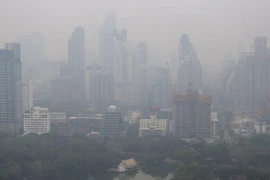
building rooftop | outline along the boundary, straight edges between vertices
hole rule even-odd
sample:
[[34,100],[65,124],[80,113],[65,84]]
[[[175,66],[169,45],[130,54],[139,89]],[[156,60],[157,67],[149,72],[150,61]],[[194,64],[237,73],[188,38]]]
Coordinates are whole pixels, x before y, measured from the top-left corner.
[[124,160],[120,163],[125,164],[123,165],[127,168],[132,168],[138,166],[137,163],[134,158],[129,158],[131,159]]
[[110,105],[108,109],[106,110],[109,112],[115,112],[119,109],[114,105]]
[[176,102],[200,102],[202,104],[207,104],[211,105],[212,103],[212,98],[211,96],[203,95],[202,95],[198,93],[186,93],[184,94],[175,94],[174,97],[173,101]]

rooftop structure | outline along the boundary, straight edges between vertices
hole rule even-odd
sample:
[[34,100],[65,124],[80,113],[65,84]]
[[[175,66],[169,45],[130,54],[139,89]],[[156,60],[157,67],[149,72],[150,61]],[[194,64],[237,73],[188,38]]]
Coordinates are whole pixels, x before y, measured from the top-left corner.
[[122,160],[121,162],[118,166],[118,170],[121,172],[130,171],[134,170],[138,168],[138,165],[134,158],[130,158],[132,159]]

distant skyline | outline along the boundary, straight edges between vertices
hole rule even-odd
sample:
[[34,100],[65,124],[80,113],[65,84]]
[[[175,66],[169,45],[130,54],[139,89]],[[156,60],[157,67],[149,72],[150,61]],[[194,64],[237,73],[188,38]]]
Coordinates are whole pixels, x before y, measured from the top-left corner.
[[[164,2],[163,0],[144,0],[131,1],[117,0],[113,1],[105,0],[96,1],[92,0],[80,0],[76,1],[56,0],[7,0],[9,1],[0,0],[0,23],[1,27],[0,44],[16,41],[18,36],[30,34],[36,32],[41,32],[46,39],[46,56],[48,60],[60,60],[67,59],[68,54],[67,49],[67,41],[74,27],[81,26],[85,28],[86,42],[86,61],[96,61],[98,57],[98,31],[106,14],[112,11],[116,12],[116,23],[118,29],[128,29],[129,42],[135,45],[140,41],[148,42],[149,48],[149,61],[153,63],[158,56],[159,61],[169,61],[171,52],[176,49],[180,38],[183,33],[188,34],[193,44],[201,63],[207,65],[209,71],[217,71],[224,56],[231,49],[235,56],[239,48],[247,50],[248,38],[244,27],[243,20],[246,21],[249,34],[250,42],[256,36],[265,36],[270,37],[270,22],[268,18],[270,14],[270,2],[267,0],[259,0],[255,1],[249,0],[205,0],[201,1],[195,0],[172,0]],[[152,55],[158,53],[158,55]]]

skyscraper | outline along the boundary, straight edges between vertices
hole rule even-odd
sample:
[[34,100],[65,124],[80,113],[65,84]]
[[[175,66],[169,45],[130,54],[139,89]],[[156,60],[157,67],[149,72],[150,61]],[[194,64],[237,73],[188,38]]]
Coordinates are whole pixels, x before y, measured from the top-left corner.
[[140,88],[140,93],[141,101],[140,103],[145,106],[145,105],[149,106],[154,104],[151,104],[151,99],[150,93],[153,87],[154,87],[157,70],[156,67],[152,67],[148,66],[146,67],[144,67],[140,68],[139,80]]
[[81,102],[86,100],[85,77],[85,38],[84,29],[80,27],[76,27],[73,32],[71,38],[69,39],[68,46],[68,57],[70,72],[71,77],[72,81],[72,85],[71,89],[72,95],[72,100],[76,102]]
[[116,14],[114,13],[108,13],[105,18],[100,28],[99,33],[99,54],[100,62],[104,67],[104,71],[107,72],[112,73],[113,66],[112,57],[113,59],[114,43],[114,32],[116,28]]
[[194,49],[187,35],[186,34],[182,35],[182,36],[180,40],[179,49],[179,55],[178,76],[178,83],[177,88],[179,92],[185,92],[188,87],[189,89],[189,85],[192,84],[192,85],[195,89],[202,90],[202,69],[200,61],[198,59]]
[[22,133],[22,114],[23,116],[22,110],[22,106],[21,75],[20,44],[14,43],[7,43],[5,49],[0,49],[0,108],[0,131],[9,131],[15,133]]
[[146,43],[144,42],[139,42],[137,45],[137,53],[138,63],[141,65],[139,66],[144,66],[148,64],[148,47]]
[[158,67],[157,70],[154,83],[154,100],[153,105],[158,107],[165,108],[169,108],[170,106],[171,97],[169,79],[169,73],[167,69],[162,67]]
[[114,89],[115,94],[114,97],[116,101],[131,105],[139,104],[140,100],[139,75],[139,65],[137,56],[137,52],[136,48],[131,45],[127,43],[127,32],[128,31],[124,30],[119,31],[115,31],[114,42],[113,65],[113,74],[115,91]]
[[113,78],[110,74],[103,71],[102,66],[98,65],[92,65],[87,68],[87,90],[88,100],[90,104],[91,107],[103,107],[104,105],[108,106],[109,103],[113,102],[114,91],[113,90]]
[[227,90],[230,90],[230,93],[227,94],[229,98],[233,99],[234,104],[236,109],[241,113],[255,113],[266,105],[268,97],[270,96],[270,84],[269,80],[270,68],[270,54],[267,50],[267,37],[254,37],[254,52],[252,53],[245,54],[241,57],[236,66],[234,71],[232,72],[231,77],[227,83]]

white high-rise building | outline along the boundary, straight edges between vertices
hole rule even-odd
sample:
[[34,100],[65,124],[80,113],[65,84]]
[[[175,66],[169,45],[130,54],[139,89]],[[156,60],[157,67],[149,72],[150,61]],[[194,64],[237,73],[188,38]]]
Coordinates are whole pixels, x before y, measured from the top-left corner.
[[33,133],[41,134],[50,132],[51,128],[51,118],[50,113],[48,108],[34,107],[33,107],[31,111],[32,112],[25,113],[24,116],[24,134]]
[[23,112],[30,111],[33,106],[33,88],[32,81],[30,80],[26,80],[28,81],[23,81],[22,84],[22,90],[23,106]]

